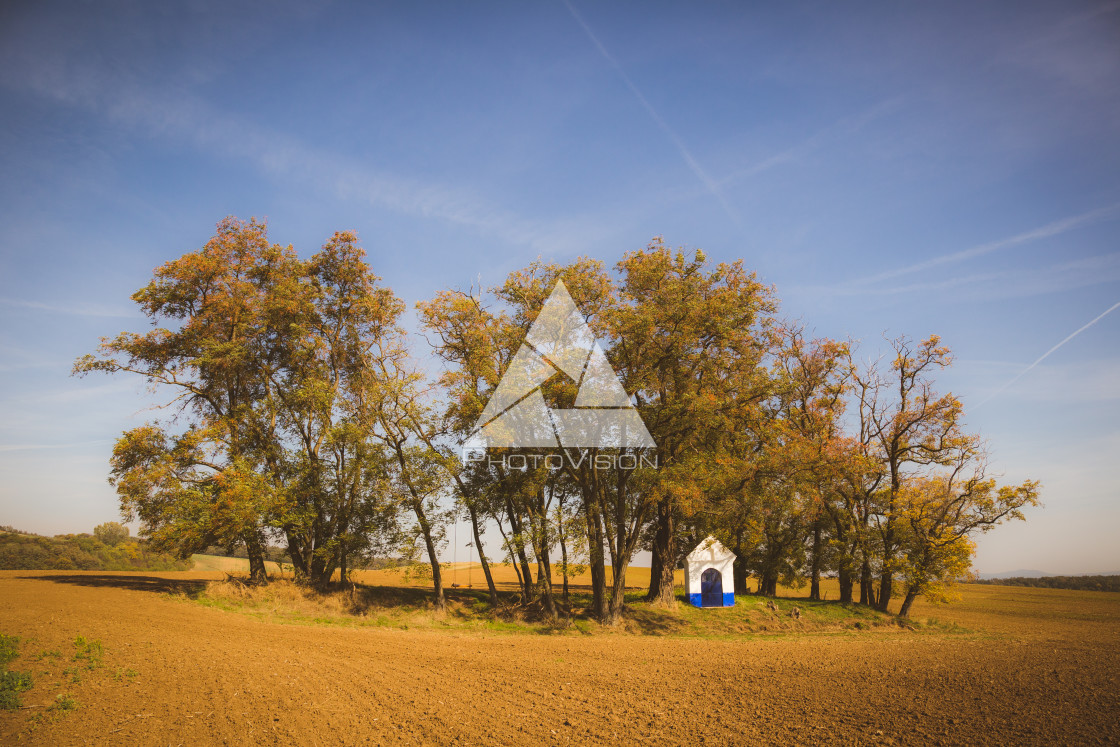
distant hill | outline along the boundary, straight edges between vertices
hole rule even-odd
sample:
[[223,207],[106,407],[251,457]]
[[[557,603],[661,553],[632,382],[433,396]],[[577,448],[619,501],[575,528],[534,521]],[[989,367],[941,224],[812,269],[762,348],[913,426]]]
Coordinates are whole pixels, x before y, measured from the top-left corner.
[[1044,571],[1020,569],[998,573],[979,573],[978,578],[982,580],[1014,578],[1031,578],[1054,577],[1060,576],[1065,577],[1100,576],[1109,576],[1120,575],[1120,571],[1109,571],[1089,573],[1067,574],[1056,574]]
[[980,573],[979,578],[983,580],[992,579],[1015,578],[1038,578],[1053,575],[1044,571],[1034,570],[1025,570],[1021,569],[999,573]]
[[1053,576],[1029,577],[1008,577],[981,579],[974,582],[980,584],[1002,585],[1077,590],[1102,591],[1120,592],[1120,573],[1109,575]]
[[149,551],[143,542],[130,538],[113,545],[105,544],[91,534],[76,534],[47,537],[16,530],[10,527],[0,527],[0,570],[190,570],[192,563],[188,560],[180,560],[171,555]]

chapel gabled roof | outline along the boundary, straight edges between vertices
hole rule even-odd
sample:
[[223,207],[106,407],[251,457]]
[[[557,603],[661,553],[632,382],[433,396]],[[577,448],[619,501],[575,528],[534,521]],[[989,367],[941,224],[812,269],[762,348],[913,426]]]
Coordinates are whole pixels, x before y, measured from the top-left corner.
[[694,561],[719,561],[736,556],[711,535],[701,542],[687,557],[687,560]]

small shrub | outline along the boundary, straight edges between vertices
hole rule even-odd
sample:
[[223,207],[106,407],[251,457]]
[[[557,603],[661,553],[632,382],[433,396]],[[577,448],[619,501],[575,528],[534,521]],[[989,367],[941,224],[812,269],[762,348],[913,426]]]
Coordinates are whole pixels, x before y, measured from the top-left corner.
[[31,674],[27,672],[4,671],[0,676],[0,709],[7,710],[17,710],[21,704],[18,693],[29,691],[33,684]]
[[23,672],[9,671],[7,667],[18,655],[18,645],[19,641],[18,637],[0,634],[0,709],[7,710],[17,710],[20,706],[19,693],[29,690],[32,686],[32,679],[30,672]]
[[5,667],[18,656],[18,647],[19,639],[18,637],[0,634],[0,668]]
[[87,669],[92,670],[102,666],[103,650],[102,644],[100,640],[89,640],[79,634],[75,639],[74,644],[76,651],[73,657],[73,661],[84,661]]
[[68,693],[58,694],[55,703],[47,710],[66,712],[74,710],[79,706],[78,702],[73,696]]

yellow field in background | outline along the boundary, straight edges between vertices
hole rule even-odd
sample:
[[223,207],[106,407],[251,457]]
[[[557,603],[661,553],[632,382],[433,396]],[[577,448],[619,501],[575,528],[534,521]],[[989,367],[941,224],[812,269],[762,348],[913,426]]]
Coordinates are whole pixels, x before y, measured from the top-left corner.
[[[191,556],[193,563],[192,570],[210,572],[249,573],[249,563],[247,559],[208,555],[195,554]],[[280,574],[281,570],[277,563],[270,561],[266,561],[266,568],[270,574]]]

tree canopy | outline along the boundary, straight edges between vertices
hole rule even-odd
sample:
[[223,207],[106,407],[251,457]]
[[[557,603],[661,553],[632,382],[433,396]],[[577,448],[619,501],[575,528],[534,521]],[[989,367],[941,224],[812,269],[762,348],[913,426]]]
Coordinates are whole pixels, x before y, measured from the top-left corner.
[[[264,223],[228,218],[203,248],[163,265],[133,299],[152,323],[150,330],[103,340],[99,353],[78,359],[75,372],[127,373],[143,377],[162,398],[167,416],[121,434],[113,453],[110,473],[126,519],[137,520],[152,547],[185,556],[211,545],[245,547],[254,578],[265,580],[263,547],[283,542],[298,576],[321,585],[378,553],[428,557],[438,608],[444,605],[439,555],[449,520],[467,519],[494,605],[499,601],[484,540],[493,528],[502,539],[499,555],[517,569],[523,604],[538,602],[550,618],[569,612],[569,570],[585,563],[592,577],[592,615],[611,623],[623,616],[626,570],[637,551],[652,552],[650,602],[674,605],[673,572],[698,540],[712,533],[736,553],[735,589],[774,595],[779,584],[810,585],[810,596],[819,599],[821,576],[836,574],[844,603],[858,601],[884,609],[898,596],[904,616],[917,596],[945,600],[950,584],[968,574],[975,536],[1039,503],[1038,484],[1002,485],[989,475],[985,445],[965,428],[961,400],[936,390],[935,376],[952,358],[936,336],[918,342],[904,335],[888,339],[889,357],[864,364],[854,342],[813,338],[803,325],[780,318],[777,295],[739,262],[712,264],[702,252],[669,249],[659,238],[608,266],[597,259],[531,263],[494,288],[447,289],[417,304],[419,323],[443,369],[430,381],[410,358],[413,345],[398,323],[406,305],[374,275],[353,233],[337,233],[311,258],[270,242]],[[559,280],[564,285],[656,447],[592,447],[578,459],[567,449],[492,447],[490,459],[464,461],[460,452]],[[553,410],[576,405],[580,381],[556,375],[540,385],[540,397]],[[562,597],[552,587],[557,565],[564,580]]]

